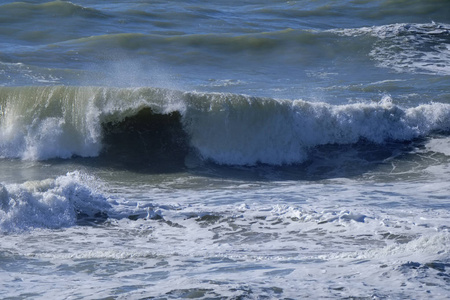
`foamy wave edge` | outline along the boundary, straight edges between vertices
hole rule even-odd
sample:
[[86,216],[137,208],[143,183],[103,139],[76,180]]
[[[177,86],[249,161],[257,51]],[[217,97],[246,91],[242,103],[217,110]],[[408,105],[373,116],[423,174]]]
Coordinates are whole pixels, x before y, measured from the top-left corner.
[[74,156],[90,157],[99,155],[103,148],[103,124],[118,123],[131,116],[135,116],[143,109],[149,109],[155,114],[165,115],[176,112],[180,115],[180,123],[188,138],[188,144],[202,159],[229,165],[254,165],[260,163],[277,165],[301,163],[308,159],[308,152],[316,146],[330,144],[352,144],[363,140],[375,143],[383,143],[387,141],[405,141],[426,136],[436,131],[447,133],[450,129],[450,104],[432,103],[406,108],[393,104],[389,97],[385,97],[378,103],[359,103],[339,105],[299,100],[281,100],[232,94],[185,92],[154,88],[122,88],[57,86],[45,87],[0,88],[0,157],[13,157],[32,160],[40,160],[58,157],[67,158]]
[[0,231],[7,232],[20,232],[32,229],[41,228],[49,228],[53,229],[65,227],[69,227],[75,225],[80,217],[92,217],[100,215],[105,215],[111,207],[109,200],[106,196],[96,190],[92,185],[99,184],[99,180],[91,176],[75,170],[57,178],[38,181],[30,181],[20,184],[0,185]]

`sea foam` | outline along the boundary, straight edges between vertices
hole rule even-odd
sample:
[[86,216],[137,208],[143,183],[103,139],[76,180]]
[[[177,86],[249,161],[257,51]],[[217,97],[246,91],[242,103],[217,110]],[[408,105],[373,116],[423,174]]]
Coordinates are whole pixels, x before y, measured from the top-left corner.
[[84,217],[92,217],[99,214],[105,214],[110,208],[107,197],[95,190],[88,182],[96,182],[95,178],[89,176],[77,171],[53,179],[49,179],[41,181],[30,181],[22,184],[0,185],[0,231],[9,232],[14,232],[37,228],[58,228],[76,225],[78,219]]
[[304,162],[308,157],[308,151],[317,146],[329,144],[351,144],[363,140],[375,143],[382,143],[388,141],[405,141],[425,136],[435,131],[446,131],[450,129],[450,105],[439,103],[427,104],[409,108],[403,108],[393,104],[387,96],[378,103],[360,103],[344,105],[333,105],[317,102],[264,99],[241,96],[205,94],[196,97],[194,103],[189,103],[184,120],[186,129],[190,137],[190,144],[197,149],[202,157],[223,164],[251,165],[262,163],[278,165]]
[[450,75],[450,49],[448,45],[450,40],[450,26],[446,24],[433,23],[415,24],[404,23],[379,26],[346,29],[330,30],[346,36],[358,36],[367,35],[377,38],[373,48],[369,55],[377,62],[379,66],[393,69],[398,72],[415,73],[435,75]]
[[[369,102],[337,105],[299,100],[281,100],[232,94],[185,92],[154,88],[59,87],[0,88],[1,99],[0,130],[0,157],[16,157],[24,159],[39,160],[58,157],[62,158],[99,156],[104,149],[104,134],[105,126],[117,124],[130,117],[139,117],[139,111],[148,110],[152,114],[145,114],[147,119],[140,119],[139,123],[144,124],[152,118],[177,112],[181,119],[169,122],[179,122],[186,135],[186,144],[203,159],[220,164],[239,165],[254,165],[260,163],[276,165],[301,163],[308,159],[309,151],[317,146],[331,144],[351,144],[359,142],[382,143],[389,141],[405,141],[427,136],[435,131],[446,132],[450,129],[450,104],[433,103],[410,107],[395,105],[387,95],[379,103]],[[128,127],[120,129],[128,134],[130,129],[138,132],[144,128]],[[161,140],[144,141],[144,143],[161,143]],[[168,126],[163,121],[156,126]],[[132,150],[137,145],[129,145]]]

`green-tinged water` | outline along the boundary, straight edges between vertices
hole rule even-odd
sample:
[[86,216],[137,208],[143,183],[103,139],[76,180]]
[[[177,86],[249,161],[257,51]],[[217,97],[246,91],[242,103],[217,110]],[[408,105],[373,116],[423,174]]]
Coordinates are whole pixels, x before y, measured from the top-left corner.
[[194,1],[91,1],[3,1],[0,5],[0,282],[0,298],[11,299],[296,299],[300,298],[417,299],[445,299],[449,293],[450,145],[450,7],[447,0],[421,1],[254,1],[201,3]]

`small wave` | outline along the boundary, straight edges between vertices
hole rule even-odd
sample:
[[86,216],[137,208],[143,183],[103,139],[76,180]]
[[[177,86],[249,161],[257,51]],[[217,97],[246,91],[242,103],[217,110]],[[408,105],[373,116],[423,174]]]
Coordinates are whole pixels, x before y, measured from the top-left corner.
[[[139,33],[132,32],[94,35],[89,37],[73,38],[56,44],[59,48],[99,60],[104,60],[109,54],[104,49],[114,49],[117,53],[133,51],[140,55],[156,56],[161,61],[192,65],[194,61],[200,64],[218,64],[223,68],[223,62],[228,60],[230,64],[237,64],[253,62],[260,65],[262,59],[270,61],[299,64],[299,62],[308,63],[315,60],[320,61],[330,58],[334,58],[342,54],[354,53],[355,57],[360,55],[361,48],[366,48],[365,41],[356,41],[356,43],[349,43],[349,39],[337,37],[335,33],[326,31],[293,29],[289,29],[251,33],[195,33],[191,34],[177,33],[173,34]],[[333,48],[330,52],[329,43],[333,43]]]
[[100,35],[77,39],[66,42],[72,45],[82,46],[89,51],[89,49],[98,48],[99,45],[105,46],[106,45],[118,47],[122,49],[133,50],[145,48],[155,48],[156,44],[158,47],[176,45],[176,49],[197,48],[203,48],[212,49],[218,52],[254,52],[258,53],[282,47],[284,43],[299,42],[306,41],[315,37],[311,32],[288,29],[288,30],[241,35],[221,34],[190,34],[169,36],[165,35],[134,33],[124,33]]
[[0,23],[15,22],[22,20],[28,20],[32,18],[45,16],[54,18],[57,17],[66,17],[79,16],[89,18],[105,17],[105,14],[97,10],[72,3],[73,2],[61,1],[53,1],[44,3],[37,4],[22,2],[16,2],[0,5],[1,16]]
[[423,24],[412,24],[402,23],[379,26],[350,29],[333,30],[333,32],[348,36],[360,36],[367,35],[375,37],[378,39],[374,44],[373,48],[369,55],[377,62],[379,66],[393,69],[398,72],[410,72],[423,74],[440,75],[450,75],[450,24],[429,23]]
[[[229,64],[234,64],[254,62],[259,65],[262,59],[267,60],[267,55],[271,55],[269,61],[287,64],[308,64],[313,61],[318,62],[350,56],[366,60],[368,55],[379,67],[392,69],[397,72],[436,75],[450,75],[450,33],[450,25],[436,23],[414,24],[401,23],[380,26],[326,30],[311,30],[289,29],[267,32],[240,34],[213,33],[209,34],[176,34],[172,35],[160,34],[126,33],[104,34],[87,37],[67,39],[57,44],[62,49],[101,61],[106,57],[102,49],[115,49],[115,51],[135,51],[147,55],[157,56],[161,61],[174,62],[181,65],[195,62],[213,64],[229,60]],[[332,42],[333,48],[329,47]]]
[[[107,18],[111,18],[111,16],[95,9],[82,6],[66,1],[51,1],[53,2],[39,3],[17,2],[0,5],[0,22],[2,29],[2,35],[5,39],[5,42],[12,41],[11,49],[3,49],[7,53],[11,50],[14,54],[18,53],[19,49],[25,45],[33,44],[38,45],[38,48],[33,48],[34,52],[43,45],[48,45],[52,48],[51,44],[78,38],[85,35],[84,28],[99,28],[98,24],[103,24]],[[25,51],[30,50],[25,47]]]
[[365,9],[360,11],[360,15],[366,18],[384,20],[388,17],[393,17],[397,19],[406,19],[430,20],[441,21],[448,20],[449,8],[447,0],[437,0],[433,1],[421,0],[416,0],[408,3],[406,7],[402,1],[394,1],[370,2],[364,3],[370,5]]
[[[377,103],[362,103],[339,105],[299,100],[280,100],[231,94],[184,92],[155,88],[122,88],[57,86],[53,87],[0,87],[0,156],[36,160],[58,157],[67,158],[74,156],[99,156],[105,149],[105,142],[111,150],[121,148],[124,153],[133,149],[157,149],[161,153],[174,146],[176,155],[186,155],[186,147],[190,148],[202,158],[219,164],[238,165],[254,165],[260,163],[276,165],[301,163],[308,159],[309,151],[317,146],[331,144],[353,144],[362,140],[380,144],[390,141],[408,141],[431,134],[437,131],[448,132],[450,128],[450,104],[434,103],[405,108],[395,105],[387,98]],[[139,153],[144,156],[154,152]]]
[[75,225],[80,219],[87,218],[104,218],[106,213],[110,207],[106,197],[89,185],[98,181],[94,178],[82,173],[75,171],[59,177],[54,180],[50,179],[41,181],[33,181],[22,184],[4,185],[0,185],[0,230],[7,232],[14,232],[27,230],[37,228],[60,228]]
[[341,253],[333,255],[322,256],[321,258],[328,259],[357,259],[361,260],[370,259],[377,259],[389,257],[394,258],[397,260],[410,261],[413,256],[415,260],[419,260],[426,263],[430,261],[448,256],[448,251],[450,243],[450,235],[445,232],[438,233],[428,236],[422,236],[407,243],[403,244],[393,244],[380,249],[374,249],[349,253]]

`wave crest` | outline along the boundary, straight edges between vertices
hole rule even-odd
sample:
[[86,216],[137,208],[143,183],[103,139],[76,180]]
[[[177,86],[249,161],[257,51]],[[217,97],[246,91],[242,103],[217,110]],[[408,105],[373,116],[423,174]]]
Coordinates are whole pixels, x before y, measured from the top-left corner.
[[[355,143],[362,139],[376,143],[395,140],[404,141],[427,135],[436,130],[450,130],[450,106],[446,104],[429,104],[407,109],[394,105],[386,99],[378,103],[364,104],[334,105],[313,102],[266,99],[239,96],[206,94],[196,98],[197,105],[188,105],[188,110],[185,116],[185,125],[190,137],[190,143],[205,158],[223,164],[253,165],[257,163],[280,164],[302,163],[307,157],[310,149],[319,145],[332,144],[348,144]],[[198,104],[200,98],[205,106],[199,109]]]
[[[316,146],[330,144],[351,144],[363,140],[375,143],[382,143],[390,141],[406,141],[429,135],[436,131],[450,131],[450,105],[442,103],[423,104],[416,107],[406,108],[395,105],[387,98],[377,103],[362,103],[339,105],[299,100],[281,100],[230,94],[185,92],[154,88],[138,88],[72,87],[47,87],[0,88],[0,156],[35,160],[57,157],[68,158],[72,156],[98,156],[105,148],[105,141],[112,150],[120,146],[123,151],[139,148],[136,143],[141,143],[141,148],[166,149],[176,147],[183,149],[190,147],[204,159],[221,164],[251,165],[262,163],[275,165],[300,163],[308,159],[308,152]],[[153,152],[145,152],[141,155],[160,155]],[[185,149],[173,153],[185,155]],[[136,139],[123,139],[134,135]]]
[[[65,17],[78,16],[90,18],[95,17],[104,17],[105,15],[100,11],[90,8],[85,7],[66,1],[53,1],[49,2],[36,4],[23,2],[17,2],[0,5],[5,21],[11,21],[16,22],[21,19],[28,20],[35,16],[48,15],[48,17]],[[8,14],[11,18],[7,18]]]

